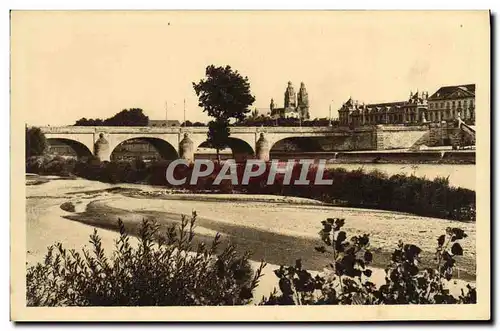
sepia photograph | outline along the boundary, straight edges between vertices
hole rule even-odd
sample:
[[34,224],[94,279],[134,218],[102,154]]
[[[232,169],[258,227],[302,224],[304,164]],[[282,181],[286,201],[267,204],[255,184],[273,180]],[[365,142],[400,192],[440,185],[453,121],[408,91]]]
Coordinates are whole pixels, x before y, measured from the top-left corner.
[[11,181],[11,320],[22,321],[345,321],[490,320],[490,258],[490,12],[485,11],[35,11],[12,10],[10,15]]

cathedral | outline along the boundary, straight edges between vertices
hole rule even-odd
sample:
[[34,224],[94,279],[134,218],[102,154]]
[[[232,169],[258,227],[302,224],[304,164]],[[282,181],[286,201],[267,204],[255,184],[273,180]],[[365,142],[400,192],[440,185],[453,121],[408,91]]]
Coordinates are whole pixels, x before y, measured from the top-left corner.
[[298,93],[295,93],[295,91],[291,81],[290,80],[284,94],[284,108],[276,108],[276,106],[273,99],[271,99],[270,107],[270,111],[271,117],[275,118],[300,118],[301,120],[305,120],[310,118],[309,111],[309,105],[308,94],[304,83],[302,82]]

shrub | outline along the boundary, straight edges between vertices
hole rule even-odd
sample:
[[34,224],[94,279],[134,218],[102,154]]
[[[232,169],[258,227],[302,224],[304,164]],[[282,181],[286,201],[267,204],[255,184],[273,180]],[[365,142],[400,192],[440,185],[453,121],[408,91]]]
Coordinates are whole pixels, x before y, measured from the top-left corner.
[[62,204],[60,206],[61,209],[70,212],[75,212],[75,205],[71,202],[67,201],[69,202],[65,202]]
[[143,220],[139,232],[139,244],[135,248],[131,243],[123,222],[119,221],[120,236],[112,257],[108,258],[102,246],[101,240],[96,229],[90,237],[93,252],[83,249],[81,254],[75,250],[66,250],[60,243],[50,247],[44,261],[28,269],[27,274],[27,306],[174,306],[197,305],[239,305],[249,303],[260,278],[264,263],[253,273],[248,260],[249,254],[237,255],[233,245],[219,251],[220,235],[216,235],[209,249],[203,243],[193,248],[194,228],[196,213],[189,220],[183,216],[180,226],[172,226],[163,234],[159,233],[157,222]]
[[328,266],[330,274],[313,276],[302,268],[301,260],[297,260],[295,266],[281,267],[274,272],[279,279],[280,294],[275,290],[268,298],[262,298],[261,305],[289,305],[322,304],[342,305],[359,304],[369,305],[380,304],[443,304],[476,303],[476,289],[468,285],[459,297],[454,297],[446,287],[446,282],[451,280],[457,256],[464,255],[459,241],[467,236],[462,229],[448,227],[446,234],[439,236],[436,252],[436,267],[420,270],[418,266],[421,249],[417,246],[400,242],[392,255],[391,262],[386,269],[386,283],[378,287],[370,280],[373,271],[369,268],[374,257],[370,249],[369,235],[355,236],[348,240],[346,232],[342,230],[344,219],[334,219],[330,218],[322,222],[323,228],[320,232],[321,239],[326,246],[315,247],[318,252],[325,254],[330,248],[333,260]]
[[44,175],[48,175],[69,176],[73,174],[76,163],[76,160],[70,158],[66,158],[59,156],[30,156],[26,161],[26,172],[39,174]]

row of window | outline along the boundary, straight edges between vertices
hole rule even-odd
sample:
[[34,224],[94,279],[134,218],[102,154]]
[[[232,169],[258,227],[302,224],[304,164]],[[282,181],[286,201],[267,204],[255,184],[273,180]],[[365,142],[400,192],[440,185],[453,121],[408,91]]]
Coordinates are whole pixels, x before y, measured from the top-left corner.
[[[445,106],[445,102],[440,102],[432,103],[433,102],[429,103],[429,109],[435,109],[433,108],[439,109],[443,109]],[[473,107],[474,105],[474,99],[469,99],[471,100],[463,100],[463,107],[468,107],[466,106]],[[456,106],[460,108],[461,106],[462,108],[462,100],[458,100],[456,104],[456,101],[451,101],[451,107],[455,108]],[[450,101],[446,102],[446,108],[449,109],[450,107]]]
[[[405,122],[410,123],[419,121],[424,119],[423,118],[414,114],[405,116],[404,118],[402,114],[382,114],[378,115],[368,115],[364,117],[358,116],[341,116],[340,121],[341,124],[346,124],[352,122],[356,124],[360,123],[364,120],[366,124],[383,123],[401,123]],[[459,111],[457,110],[451,110],[450,112],[440,111],[425,111],[421,113],[426,119],[428,121],[438,121],[457,118]],[[474,111],[466,111],[460,114],[463,119],[473,120],[475,116]]]

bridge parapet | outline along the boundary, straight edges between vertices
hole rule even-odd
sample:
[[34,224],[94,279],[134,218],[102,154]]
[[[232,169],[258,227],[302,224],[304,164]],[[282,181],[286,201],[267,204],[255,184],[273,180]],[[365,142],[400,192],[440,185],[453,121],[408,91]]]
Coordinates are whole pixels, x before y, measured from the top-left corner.
[[[47,126],[45,127],[41,127],[42,132],[47,133],[94,133],[98,132],[117,133],[178,133],[204,133],[208,132],[208,127],[161,127],[109,126],[65,126],[55,127]],[[354,131],[348,128],[336,127],[243,127],[233,126],[229,129],[234,133],[258,133],[262,132],[267,133],[289,133],[293,134],[308,133],[324,133],[339,132],[346,133]],[[366,128],[356,128],[355,131],[365,131],[373,130],[373,128],[370,127]]]

